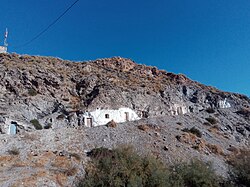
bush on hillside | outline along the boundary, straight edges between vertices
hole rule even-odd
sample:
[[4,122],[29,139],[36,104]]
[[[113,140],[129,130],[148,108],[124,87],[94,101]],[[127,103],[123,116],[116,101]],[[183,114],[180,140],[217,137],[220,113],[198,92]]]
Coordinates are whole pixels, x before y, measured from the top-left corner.
[[218,177],[213,170],[210,164],[205,163],[199,160],[193,160],[189,163],[184,163],[175,165],[173,169],[175,171],[172,175],[172,181],[173,186],[196,187],[219,187],[219,181],[220,181]]
[[97,187],[101,186],[106,187],[138,186],[149,187],[159,186],[160,187],[170,187],[168,170],[164,166],[160,161],[154,158],[150,157],[141,157],[133,151],[132,147],[125,147],[112,150],[104,148],[100,148],[94,149],[90,154],[91,159],[92,157],[92,162],[88,165],[86,177],[78,183],[77,187]]
[[210,107],[211,108],[207,108],[206,111],[206,112],[211,113],[215,113],[215,110],[214,109]]
[[250,150],[245,150],[247,151],[243,151],[238,155],[237,155],[229,160],[229,164],[231,165],[229,171],[230,180],[234,181],[238,186],[243,186],[247,187],[250,186]]
[[31,88],[28,90],[28,94],[31,96],[36,96],[37,95],[37,91],[35,89]]
[[35,128],[36,130],[40,130],[44,128],[42,126],[37,119],[33,119],[29,121],[31,122],[29,123],[33,123],[32,124]]
[[7,151],[10,155],[19,155],[20,153],[19,149],[18,149],[15,147],[12,148]]
[[100,148],[94,149],[88,154],[92,160],[87,166],[85,178],[80,180],[77,184],[77,187],[121,187],[125,186],[138,187],[217,187],[219,179],[211,168],[211,165],[203,163],[202,161],[194,160],[189,163],[178,164],[172,167],[167,167],[158,160],[149,156],[142,157],[135,153],[131,147],[125,147],[112,150],[105,148]]
[[210,124],[216,124],[217,122],[217,120],[215,118],[210,116],[211,117],[205,118]]
[[198,129],[195,127],[190,128],[192,129],[184,128],[182,131],[191,133],[195,135],[200,138],[202,137],[202,132]]

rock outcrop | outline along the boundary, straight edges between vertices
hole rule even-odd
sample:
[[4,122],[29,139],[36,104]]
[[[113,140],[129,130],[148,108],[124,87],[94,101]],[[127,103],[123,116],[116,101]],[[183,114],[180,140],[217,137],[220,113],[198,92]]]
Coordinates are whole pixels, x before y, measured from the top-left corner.
[[[71,62],[55,58],[32,56],[24,56],[13,54],[1,54],[0,59],[0,90],[0,111],[2,124],[11,121],[16,121],[19,125],[19,131],[25,130],[30,132],[33,126],[30,124],[30,120],[36,119],[40,122],[42,126],[52,124],[51,128],[56,128],[60,126],[76,126],[77,121],[81,118],[81,111],[90,111],[98,108],[111,109],[122,107],[127,107],[132,109],[138,113],[138,115],[148,117],[156,117],[168,115],[181,115],[187,113],[197,113],[208,108],[229,108],[233,113],[244,108],[249,108],[250,99],[243,95],[224,92],[218,90],[212,87],[205,86],[189,79],[183,75],[179,75],[156,69],[158,68],[137,64],[129,59],[117,57],[86,62]],[[1,130],[6,133],[6,126]]]

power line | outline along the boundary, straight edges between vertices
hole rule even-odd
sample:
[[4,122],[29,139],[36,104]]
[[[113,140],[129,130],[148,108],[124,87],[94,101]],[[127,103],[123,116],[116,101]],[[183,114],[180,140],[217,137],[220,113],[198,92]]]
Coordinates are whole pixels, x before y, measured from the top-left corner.
[[21,45],[15,47],[13,48],[18,48],[26,46],[33,42],[33,41],[37,39],[47,31],[62,18],[75,4],[79,1],[81,0],[77,0],[72,4],[58,17],[50,24],[43,30],[30,40],[27,42]]

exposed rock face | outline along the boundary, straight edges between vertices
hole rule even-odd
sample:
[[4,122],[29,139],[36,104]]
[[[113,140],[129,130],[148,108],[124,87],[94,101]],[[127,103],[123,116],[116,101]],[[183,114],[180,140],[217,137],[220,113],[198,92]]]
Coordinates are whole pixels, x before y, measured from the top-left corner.
[[105,109],[116,109],[120,107],[127,107],[132,109],[137,112],[140,117],[142,112],[148,117],[157,117],[167,115],[178,115],[188,113],[196,113],[210,107],[215,108],[231,108],[232,112],[243,107],[249,107],[250,102],[248,98],[242,95],[222,92],[214,88],[205,86],[189,79],[182,75],[177,75],[156,69],[156,68],[137,64],[130,60],[118,57],[87,62],[80,62],[74,63],[54,58],[31,56],[21,56],[13,54],[1,54],[0,59],[0,90],[0,111],[2,118],[13,120],[23,124],[22,129],[28,131],[32,130],[32,126],[29,122],[33,119],[38,119],[43,126],[50,123],[54,129],[59,126],[76,125],[80,118],[81,111],[92,111],[98,108]]
[[[217,162],[218,167],[224,167],[224,156],[230,152],[226,150],[229,145],[239,148],[249,147],[250,123],[250,99],[244,95],[224,92],[212,87],[206,86],[191,80],[183,75],[178,75],[147,66],[137,64],[129,59],[117,57],[85,62],[71,62],[55,58],[32,56],[24,56],[13,54],[0,54],[0,133],[2,144],[6,148],[1,151],[0,160],[2,155],[6,154],[8,145],[17,143],[22,135],[28,133],[35,135],[40,146],[43,142],[49,143],[51,138],[48,134],[53,134],[53,145],[40,149],[31,143],[34,147],[25,147],[25,140],[20,140],[20,150],[30,150],[36,149],[40,150],[39,155],[48,155],[52,158],[60,161],[62,158],[53,153],[54,149],[68,152],[72,151],[70,145],[72,140],[79,142],[77,149],[73,146],[73,152],[80,151],[76,154],[82,155],[84,150],[98,146],[113,147],[120,144],[133,144],[138,150],[144,148],[167,161],[172,161],[176,154],[181,159],[183,155],[203,155],[208,160],[209,155],[213,154],[212,158]],[[84,116],[84,112],[98,109],[107,110],[116,110],[124,107],[135,111],[141,120],[125,124],[124,128],[118,125],[113,128],[101,127],[90,129],[82,127]],[[46,186],[56,186],[61,184],[55,181],[59,177],[62,185],[72,185],[75,174],[66,174],[62,172],[60,176],[54,175],[48,180],[52,184]],[[202,138],[181,130],[194,126],[201,130]],[[10,123],[15,123],[18,135],[14,135],[14,140],[7,134]],[[50,171],[55,168],[45,160],[39,167],[49,167]],[[72,161],[69,157],[64,161],[73,166],[80,161]],[[83,167],[80,163],[75,169],[76,174],[79,170],[83,174]],[[65,142],[58,142],[55,132],[60,132],[61,139]],[[27,153],[20,152],[23,160],[27,161]],[[41,174],[50,176],[51,172],[41,170]],[[71,133],[68,140],[64,140],[66,136],[63,132]],[[15,165],[17,160],[6,157]],[[81,139],[76,135],[78,131],[81,135]],[[170,153],[166,159],[166,151]],[[35,131],[40,128],[45,128],[40,131]],[[138,130],[137,124],[141,125]],[[11,142],[6,144],[5,140]],[[85,141],[84,145],[79,143]],[[124,132],[119,132],[120,128]],[[44,179],[41,184],[45,183]],[[224,170],[220,168],[218,171]]]

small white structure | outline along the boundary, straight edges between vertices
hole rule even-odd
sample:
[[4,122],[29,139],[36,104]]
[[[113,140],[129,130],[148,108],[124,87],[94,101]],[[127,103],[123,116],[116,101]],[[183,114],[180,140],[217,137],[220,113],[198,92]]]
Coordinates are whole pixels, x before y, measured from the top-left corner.
[[0,46],[0,53],[7,53],[7,47],[3,46]]
[[7,49],[8,45],[7,43],[8,31],[6,27],[6,29],[4,41],[4,46],[0,46],[0,53],[7,53]]
[[186,114],[188,112],[188,108],[184,105],[180,104],[176,104],[176,102],[171,108],[171,114],[174,115],[179,115]]
[[136,112],[129,108],[120,108],[116,110],[112,109],[98,109],[94,111],[90,112],[86,112],[84,115],[84,117],[83,121],[85,126],[88,127],[93,127],[103,125],[105,125],[112,120],[118,123],[129,121],[132,121],[141,119],[136,113]]
[[229,102],[228,103],[227,98],[223,99],[225,100],[221,100],[218,102],[219,108],[230,108],[231,106]]

